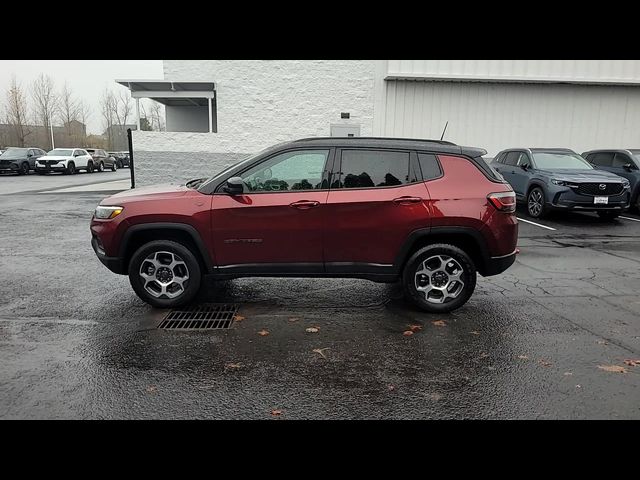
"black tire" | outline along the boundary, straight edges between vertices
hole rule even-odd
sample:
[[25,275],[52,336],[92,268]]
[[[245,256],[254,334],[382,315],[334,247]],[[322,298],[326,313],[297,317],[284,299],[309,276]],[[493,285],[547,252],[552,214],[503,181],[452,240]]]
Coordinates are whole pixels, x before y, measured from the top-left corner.
[[122,161],[117,161],[117,167],[121,169],[122,167],[123,169],[123,165]]
[[104,170],[104,164],[103,162],[99,162],[97,171],[99,172],[103,172]]
[[94,167],[93,162],[89,161],[87,165],[87,173],[93,173],[94,171]]
[[66,173],[70,175],[74,175],[76,172],[76,168],[74,162],[69,162],[66,171]]
[[609,211],[598,211],[597,213],[599,217],[603,220],[608,221],[612,221],[617,218],[620,214],[619,212]]
[[[475,266],[468,254],[458,247],[447,244],[434,244],[422,248],[415,252],[406,263],[403,272],[403,288],[407,299],[417,307],[424,311],[431,313],[445,313],[457,309],[466,303],[471,296],[475,288],[477,275]],[[463,285],[455,297],[448,300],[444,297],[444,303],[435,303],[431,296],[440,292],[428,293],[418,290],[421,279],[417,272],[425,268],[424,262],[438,256],[451,257],[444,268],[448,268],[451,263],[456,263],[449,272],[456,272],[459,266],[463,271],[459,279]],[[433,283],[433,275],[428,280],[428,285]],[[457,286],[453,281],[450,285]],[[432,300],[426,300],[428,295]]]
[[[188,248],[182,244],[173,241],[165,240],[157,240],[145,244],[138,249],[133,255],[129,263],[128,270],[129,279],[132,287],[136,294],[144,301],[154,307],[161,308],[171,308],[189,303],[197,294],[200,288],[202,275],[199,263],[194,253]],[[180,257],[187,267],[189,276],[188,283],[181,294],[174,298],[162,298],[156,297],[149,293],[145,288],[145,281],[140,274],[141,267],[148,257],[155,252],[170,252]]]
[[28,162],[24,162],[20,165],[20,169],[18,170],[18,174],[21,175],[28,175],[29,171],[29,166]]
[[539,187],[535,187],[530,190],[526,201],[527,213],[530,217],[535,218],[541,218],[546,215],[547,211],[546,204],[546,199],[544,191]]
[[111,169],[113,172],[117,171],[118,166],[117,166],[116,162],[113,162],[111,168]]

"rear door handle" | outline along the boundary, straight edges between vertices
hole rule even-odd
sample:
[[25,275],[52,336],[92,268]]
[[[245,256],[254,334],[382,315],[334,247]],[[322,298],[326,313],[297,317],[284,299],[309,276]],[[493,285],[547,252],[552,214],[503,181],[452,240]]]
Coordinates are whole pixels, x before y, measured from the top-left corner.
[[295,208],[302,210],[305,210],[316,207],[321,203],[318,201],[314,201],[302,200],[290,204],[289,206]]
[[419,197],[404,196],[397,198],[393,199],[393,202],[400,205],[405,205],[422,202],[424,200],[423,199]]

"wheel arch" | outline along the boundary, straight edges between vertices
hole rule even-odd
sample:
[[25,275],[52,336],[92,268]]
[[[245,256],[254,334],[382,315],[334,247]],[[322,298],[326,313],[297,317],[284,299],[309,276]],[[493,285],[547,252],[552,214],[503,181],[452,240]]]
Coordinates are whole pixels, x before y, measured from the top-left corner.
[[479,231],[471,227],[453,226],[447,226],[445,227],[435,227],[416,230],[408,236],[396,257],[394,264],[394,270],[401,274],[409,258],[419,249],[429,245],[440,243],[457,246],[467,253],[475,265],[478,272],[482,275],[487,271],[488,263],[490,256],[488,247],[485,239]]
[[124,269],[128,268],[130,260],[134,252],[141,246],[153,240],[170,240],[185,244],[186,247],[192,250],[199,262],[204,272],[211,273],[213,269],[213,262],[204,242],[199,233],[194,227],[188,224],[165,222],[156,222],[131,226],[125,232],[122,238],[119,253],[123,261]]

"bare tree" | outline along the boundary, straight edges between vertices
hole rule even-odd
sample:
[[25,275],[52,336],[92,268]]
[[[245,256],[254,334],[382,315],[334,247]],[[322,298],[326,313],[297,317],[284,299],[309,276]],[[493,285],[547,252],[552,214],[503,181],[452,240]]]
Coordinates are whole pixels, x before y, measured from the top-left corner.
[[64,126],[67,136],[72,136],[72,130],[71,121],[78,121],[79,111],[79,102],[74,98],[71,90],[66,82],[65,83],[60,91],[57,111],[58,115]]
[[[53,79],[47,75],[40,74],[37,79],[33,82],[31,92],[34,102],[35,114],[39,124],[44,126],[46,131],[48,132],[53,121],[54,116],[57,110],[58,99],[55,91],[55,87]],[[49,138],[47,143],[52,144]]]
[[13,74],[9,88],[6,93],[7,106],[6,109],[6,122],[10,125],[18,145],[16,146],[25,147],[25,139],[31,132],[27,125],[27,99],[22,87],[18,82],[15,75]]
[[163,109],[161,103],[153,101],[151,108],[151,121],[152,129],[156,131],[162,131],[165,129]]
[[115,105],[114,114],[119,125],[124,127],[127,123],[127,121],[133,110],[133,106],[130,95],[129,90],[121,90],[118,95],[114,95],[115,99]]
[[116,120],[115,112],[117,112],[117,101],[113,92],[107,88],[104,91],[100,100],[101,114],[103,118],[103,123],[107,139],[107,147],[109,150],[113,149],[114,135],[113,127],[114,127]]
[[78,101],[78,112],[77,116],[79,121],[83,124],[84,130],[85,138],[82,139],[82,143],[86,145],[86,128],[88,120],[91,115],[92,111],[90,105],[83,100]]

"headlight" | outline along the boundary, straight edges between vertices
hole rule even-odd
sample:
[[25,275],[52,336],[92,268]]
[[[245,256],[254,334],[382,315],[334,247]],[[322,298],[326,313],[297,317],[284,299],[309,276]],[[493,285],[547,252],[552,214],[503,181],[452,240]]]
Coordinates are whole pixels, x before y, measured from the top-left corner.
[[114,218],[118,215],[123,211],[123,207],[119,206],[97,206],[94,213],[95,218],[100,219],[110,219]]
[[555,179],[552,179],[551,182],[553,184],[561,186],[573,187],[577,187],[578,186],[576,183],[568,181]]

